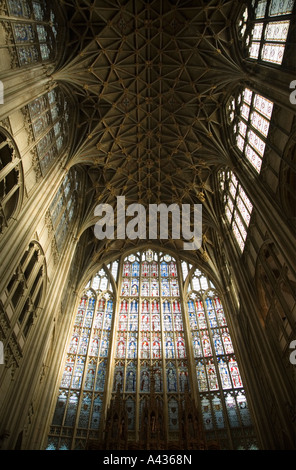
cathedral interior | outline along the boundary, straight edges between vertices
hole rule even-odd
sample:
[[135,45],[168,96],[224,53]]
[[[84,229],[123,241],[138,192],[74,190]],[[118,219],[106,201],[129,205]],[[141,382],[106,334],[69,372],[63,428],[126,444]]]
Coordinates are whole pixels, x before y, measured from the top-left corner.
[[[0,450],[202,450],[296,450],[296,377],[295,373],[296,325],[295,202],[296,158],[296,1],[287,0],[0,0]],[[189,243],[195,232],[195,207],[202,211],[201,234],[197,244]],[[147,231],[154,207],[157,221],[166,217],[167,226]],[[187,229],[176,235],[181,208],[187,211]],[[119,218],[118,201],[128,206],[124,220]]]

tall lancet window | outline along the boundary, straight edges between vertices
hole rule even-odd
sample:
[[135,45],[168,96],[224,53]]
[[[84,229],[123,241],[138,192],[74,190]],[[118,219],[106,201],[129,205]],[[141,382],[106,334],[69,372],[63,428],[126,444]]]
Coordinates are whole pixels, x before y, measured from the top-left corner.
[[295,0],[253,0],[249,8],[245,8],[239,25],[240,35],[247,48],[247,57],[253,61],[260,61],[264,63],[278,66],[282,64],[284,58]]
[[152,250],[148,250],[130,255],[124,261],[122,271],[122,280],[120,296],[120,306],[116,337],[115,366],[113,390],[114,394],[120,388],[126,399],[128,414],[128,425],[130,436],[136,435],[143,424],[143,410],[149,397],[152,374],[154,379],[156,398],[167,419],[166,427],[169,438],[179,431],[179,417],[181,400],[186,387],[189,386],[188,373],[188,363],[186,351],[179,282],[176,260],[172,256],[157,253]]
[[189,278],[187,297],[187,305],[193,351],[194,363],[200,399],[203,423],[207,440],[218,442],[220,448],[251,449],[257,446],[254,431],[252,427],[251,417],[241,374],[235,353],[222,302],[218,292],[207,276],[197,269]]
[[[114,297],[110,274],[102,269],[88,283],[82,295],[77,308],[76,315],[63,367],[59,391],[48,442],[48,449],[77,450],[85,448],[87,439],[98,439],[98,432],[104,396],[107,363],[110,352],[111,332],[114,310]],[[115,262],[110,270],[116,268]]]
[[243,91],[239,93],[237,97],[232,99],[229,106],[229,116],[232,127],[237,149],[248,161],[258,174],[261,172],[263,158],[265,154],[274,106],[273,102],[261,95],[246,87]]
[[253,206],[245,191],[232,171],[224,171],[219,174],[220,182],[220,187],[222,199],[223,209],[226,221],[232,229],[233,234],[241,252],[245,251],[244,250],[253,209]]
[[32,134],[32,139],[36,145],[32,148],[33,158],[33,164],[37,177],[44,177],[49,171],[58,157],[62,154],[67,144],[70,131],[69,119],[69,104],[65,95],[57,85],[52,90],[31,102],[23,111],[27,115]]

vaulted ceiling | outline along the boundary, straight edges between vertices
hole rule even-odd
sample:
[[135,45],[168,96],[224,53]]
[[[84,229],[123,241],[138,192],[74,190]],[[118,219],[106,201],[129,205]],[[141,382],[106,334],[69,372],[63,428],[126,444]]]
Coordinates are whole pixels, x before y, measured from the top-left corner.
[[[94,206],[103,202],[116,206],[116,196],[125,196],[127,204],[140,203],[146,206],[152,203],[203,204],[204,242],[208,239],[210,248],[214,242],[212,231],[216,231],[218,226],[213,177],[219,167],[230,163],[223,115],[227,96],[246,77],[240,61],[235,38],[235,22],[243,3],[238,1],[202,0],[125,0],[121,1],[83,0],[61,0],[67,19],[68,40],[65,49],[64,62],[54,74],[53,79],[67,84],[79,105],[79,120],[75,130],[76,138],[71,164],[85,168],[88,181],[88,199],[83,220],[82,231],[88,229],[93,256],[100,258],[108,252],[121,251],[134,243],[128,240],[99,241],[93,236]],[[181,250],[180,242],[172,240],[160,242],[168,248]]]

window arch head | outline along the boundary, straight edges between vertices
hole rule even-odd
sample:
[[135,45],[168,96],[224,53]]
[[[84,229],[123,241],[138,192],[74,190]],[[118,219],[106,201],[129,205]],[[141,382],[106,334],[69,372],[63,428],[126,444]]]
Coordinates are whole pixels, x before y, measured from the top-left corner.
[[0,233],[7,227],[10,220],[15,217],[22,202],[23,182],[23,170],[20,156],[16,144],[8,132],[4,129],[0,127]]

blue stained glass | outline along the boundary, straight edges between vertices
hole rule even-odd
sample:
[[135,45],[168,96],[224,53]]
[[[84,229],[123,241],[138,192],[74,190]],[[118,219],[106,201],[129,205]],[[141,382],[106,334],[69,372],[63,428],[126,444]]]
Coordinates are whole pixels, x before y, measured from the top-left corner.
[[35,19],[38,21],[43,21],[45,17],[45,13],[40,3],[34,2],[33,3],[33,8]]
[[31,25],[21,24],[15,24],[13,25],[15,34],[16,42],[33,42],[34,40],[34,33],[33,29]]
[[161,276],[164,277],[168,277],[169,273],[168,266],[166,262],[162,262],[161,265]]
[[46,42],[47,38],[47,32],[44,26],[42,25],[37,25],[36,27],[39,41],[42,42]]
[[90,426],[92,430],[93,429],[98,429],[99,427],[100,419],[102,404],[102,400],[100,396],[99,396],[97,397],[96,397],[93,403],[92,417]]
[[175,392],[177,391],[177,387],[176,372],[174,366],[172,366],[167,369],[167,388],[168,392]]
[[140,265],[137,261],[132,264],[132,276],[135,277],[139,277]]
[[42,60],[47,61],[45,60],[49,60],[51,51],[48,45],[46,44],[40,44],[40,49]]
[[39,57],[38,51],[36,47],[34,46],[28,46],[26,47],[18,47],[18,53],[19,57],[20,65],[24,66],[25,65],[29,65],[38,61]]
[[27,1],[19,0],[8,0],[8,5],[10,13],[13,16],[28,18],[29,18],[31,14],[29,5]]

